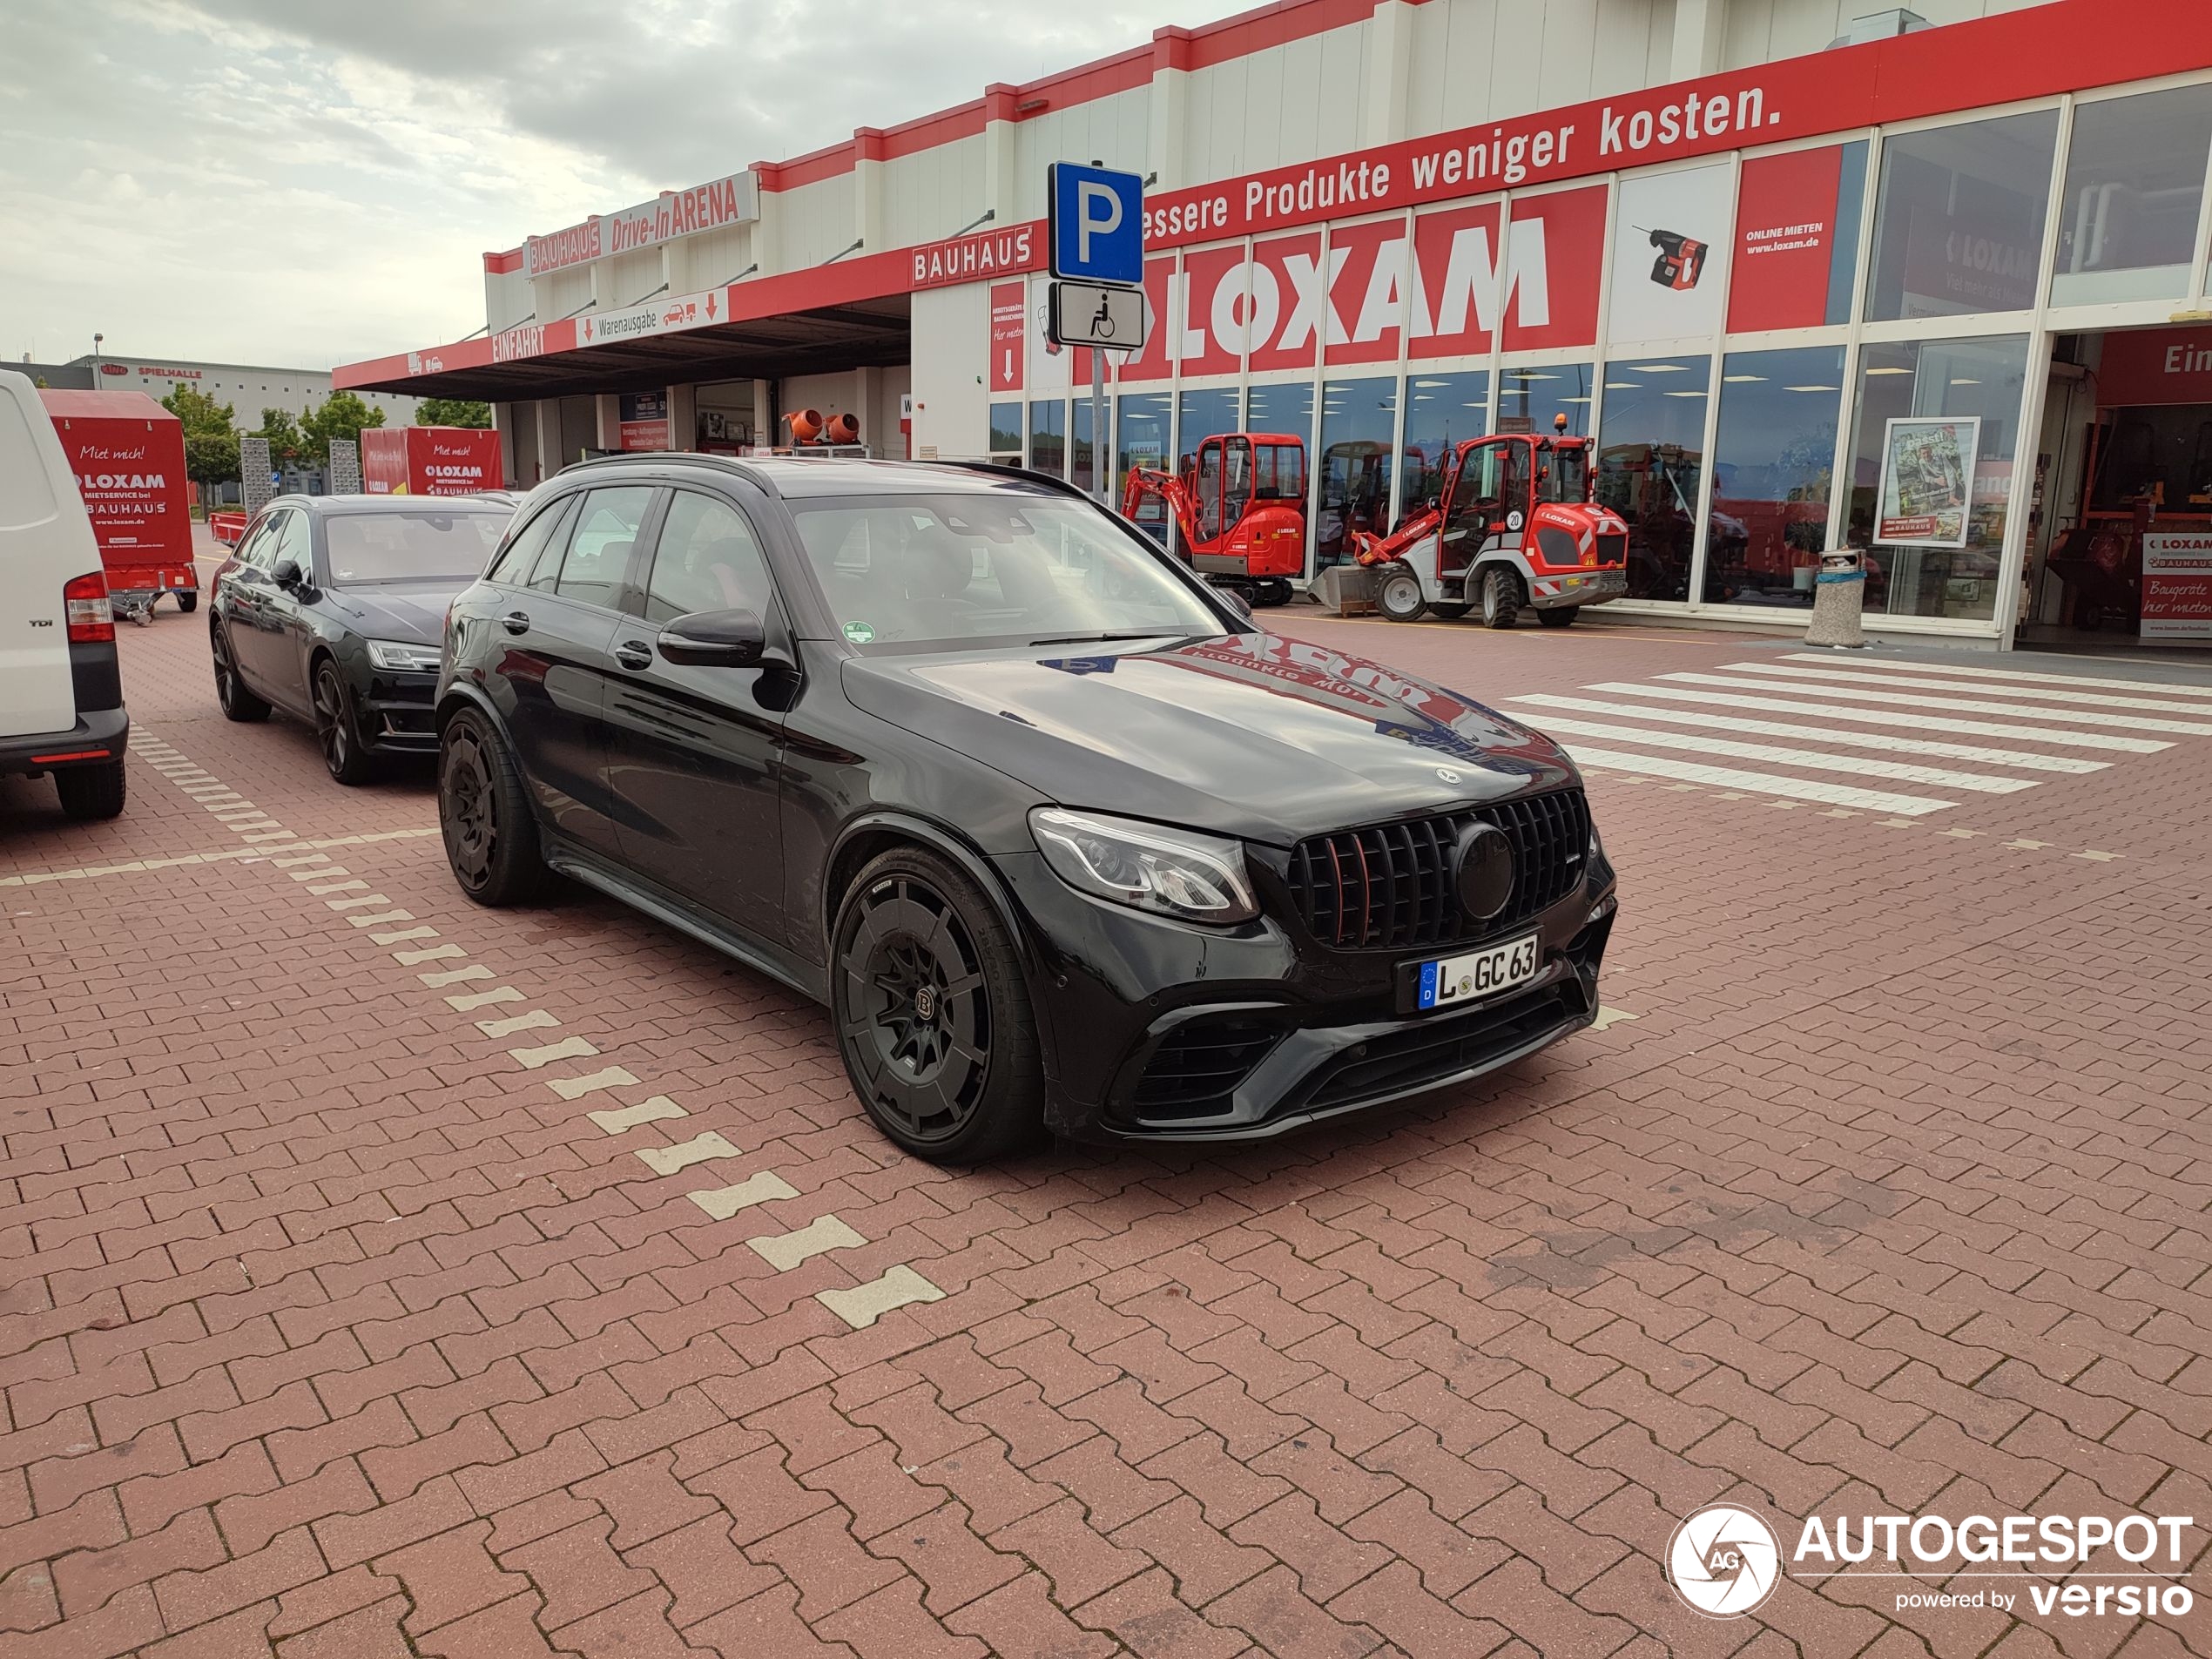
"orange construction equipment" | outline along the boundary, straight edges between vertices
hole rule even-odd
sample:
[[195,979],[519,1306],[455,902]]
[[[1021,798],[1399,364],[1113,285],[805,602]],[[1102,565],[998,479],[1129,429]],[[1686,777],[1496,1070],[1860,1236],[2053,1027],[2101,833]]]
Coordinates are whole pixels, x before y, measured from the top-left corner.
[[1303,573],[1305,546],[1305,476],[1304,444],[1294,435],[1238,432],[1206,437],[1180,476],[1160,469],[1133,468],[1125,482],[1123,516],[1142,524],[1143,502],[1151,498],[1165,506],[1193,569],[1218,587],[1238,592],[1252,605],[1283,604],[1292,596],[1291,579]]
[[790,428],[793,443],[803,444],[815,442],[820,438],[826,423],[823,415],[817,410],[807,408],[788,413],[782,419]]
[[1406,513],[1386,537],[1352,529],[1346,534],[1357,563],[1376,571],[1376,607],[1389,619],[1410,623],[1431,610],[1454,620],[1479,606],[1486,626],[1510,627],[1523,606],[1534,609],[1546,626],[1568,626],[1581,608],[1626,594],[1627,524],[1595,501],[1588,440],[1566,435],[1567,417],[1561,414],[1552,435],[1485,435],[1457,444],[1448,460],[1440,493]]
[[823,441],[833,444],[847,445],[858,442],[860,436],[860,425],[856,416],[849,413],[841,413],[830,417],[824,429]]

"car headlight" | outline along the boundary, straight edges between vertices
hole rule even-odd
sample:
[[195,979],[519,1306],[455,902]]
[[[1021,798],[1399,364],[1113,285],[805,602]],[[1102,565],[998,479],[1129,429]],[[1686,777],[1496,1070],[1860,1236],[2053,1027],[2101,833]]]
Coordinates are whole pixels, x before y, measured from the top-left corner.
[[1244,868],[1243,847],[1236,841],[1143,822],[1042,806],[1028,813],[1033,835],[1048,864],[1071,886],[1086,894],[1143,910],[1189,921],[1233,924],[1258,914],[1258,905]]
[[368,654],[373,665],[382,670],[410,671],[435,671],[441,664],[441,647],[415,643],[371,639],[368,643]]

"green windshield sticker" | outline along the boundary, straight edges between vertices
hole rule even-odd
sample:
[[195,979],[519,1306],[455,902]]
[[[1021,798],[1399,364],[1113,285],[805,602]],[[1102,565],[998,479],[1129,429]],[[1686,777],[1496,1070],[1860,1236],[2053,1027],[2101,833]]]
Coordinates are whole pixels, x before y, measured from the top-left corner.
[[875,631],[871,624],[864,621],[851,621],[843,625],[842,631],[845,637],[851,643],[863,645],[872,642],[875,637]]

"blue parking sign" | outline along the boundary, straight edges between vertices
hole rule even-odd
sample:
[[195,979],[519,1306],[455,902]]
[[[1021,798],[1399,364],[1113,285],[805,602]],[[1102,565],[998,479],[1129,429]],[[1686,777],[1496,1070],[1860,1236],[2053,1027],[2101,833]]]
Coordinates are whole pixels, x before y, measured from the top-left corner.
[[1114,285],[1134,286],[1143,282],[1143,178],[1136,174],[1060,161],[1049,166],[1049,267],[1054,277]]

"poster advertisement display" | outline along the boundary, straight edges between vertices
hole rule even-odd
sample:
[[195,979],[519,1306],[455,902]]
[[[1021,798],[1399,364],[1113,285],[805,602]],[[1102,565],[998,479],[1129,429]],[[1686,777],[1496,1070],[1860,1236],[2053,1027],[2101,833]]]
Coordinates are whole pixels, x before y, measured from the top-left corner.
[[1620,187],[1611,249],[1608,335],[1616,344],[1711,334],[1719,327],[1731,241],[1731,169],[1723,163],[1623,180]]
[[1735,333],[1815,327],[1846,321],[1848,317],[1866,145],[1855,143],[1747,158],[1741,167],[1735,235],[1736,270],[1728,303],[1728,328]]
[[2148,532],[2142,536],[2141,568],[2142,573],[2139,633],[2144,639],[2212,639],[2212,535],[2202,532]]
[[1514,198],[1505,255],[1504,292],[1499,302],[1505,351],[1563,350],[1591,346],[1595,341],[1608,186],[1602,185]]
[[620,394],[618,407],[618,442],[622,451],[656,451],[669,448],[669,426],[666,395],[664,391]]
[[1020,392],[1023,387],[1022,337],[1025,310],[1025,284],[1018,281],[992,285],[988,292],[989,384],[993,394]]
[[1873,540],[1880,544],[1958,549],[1966,544],[1980,418],[1914,417],[1894,417],[1886,421]]

